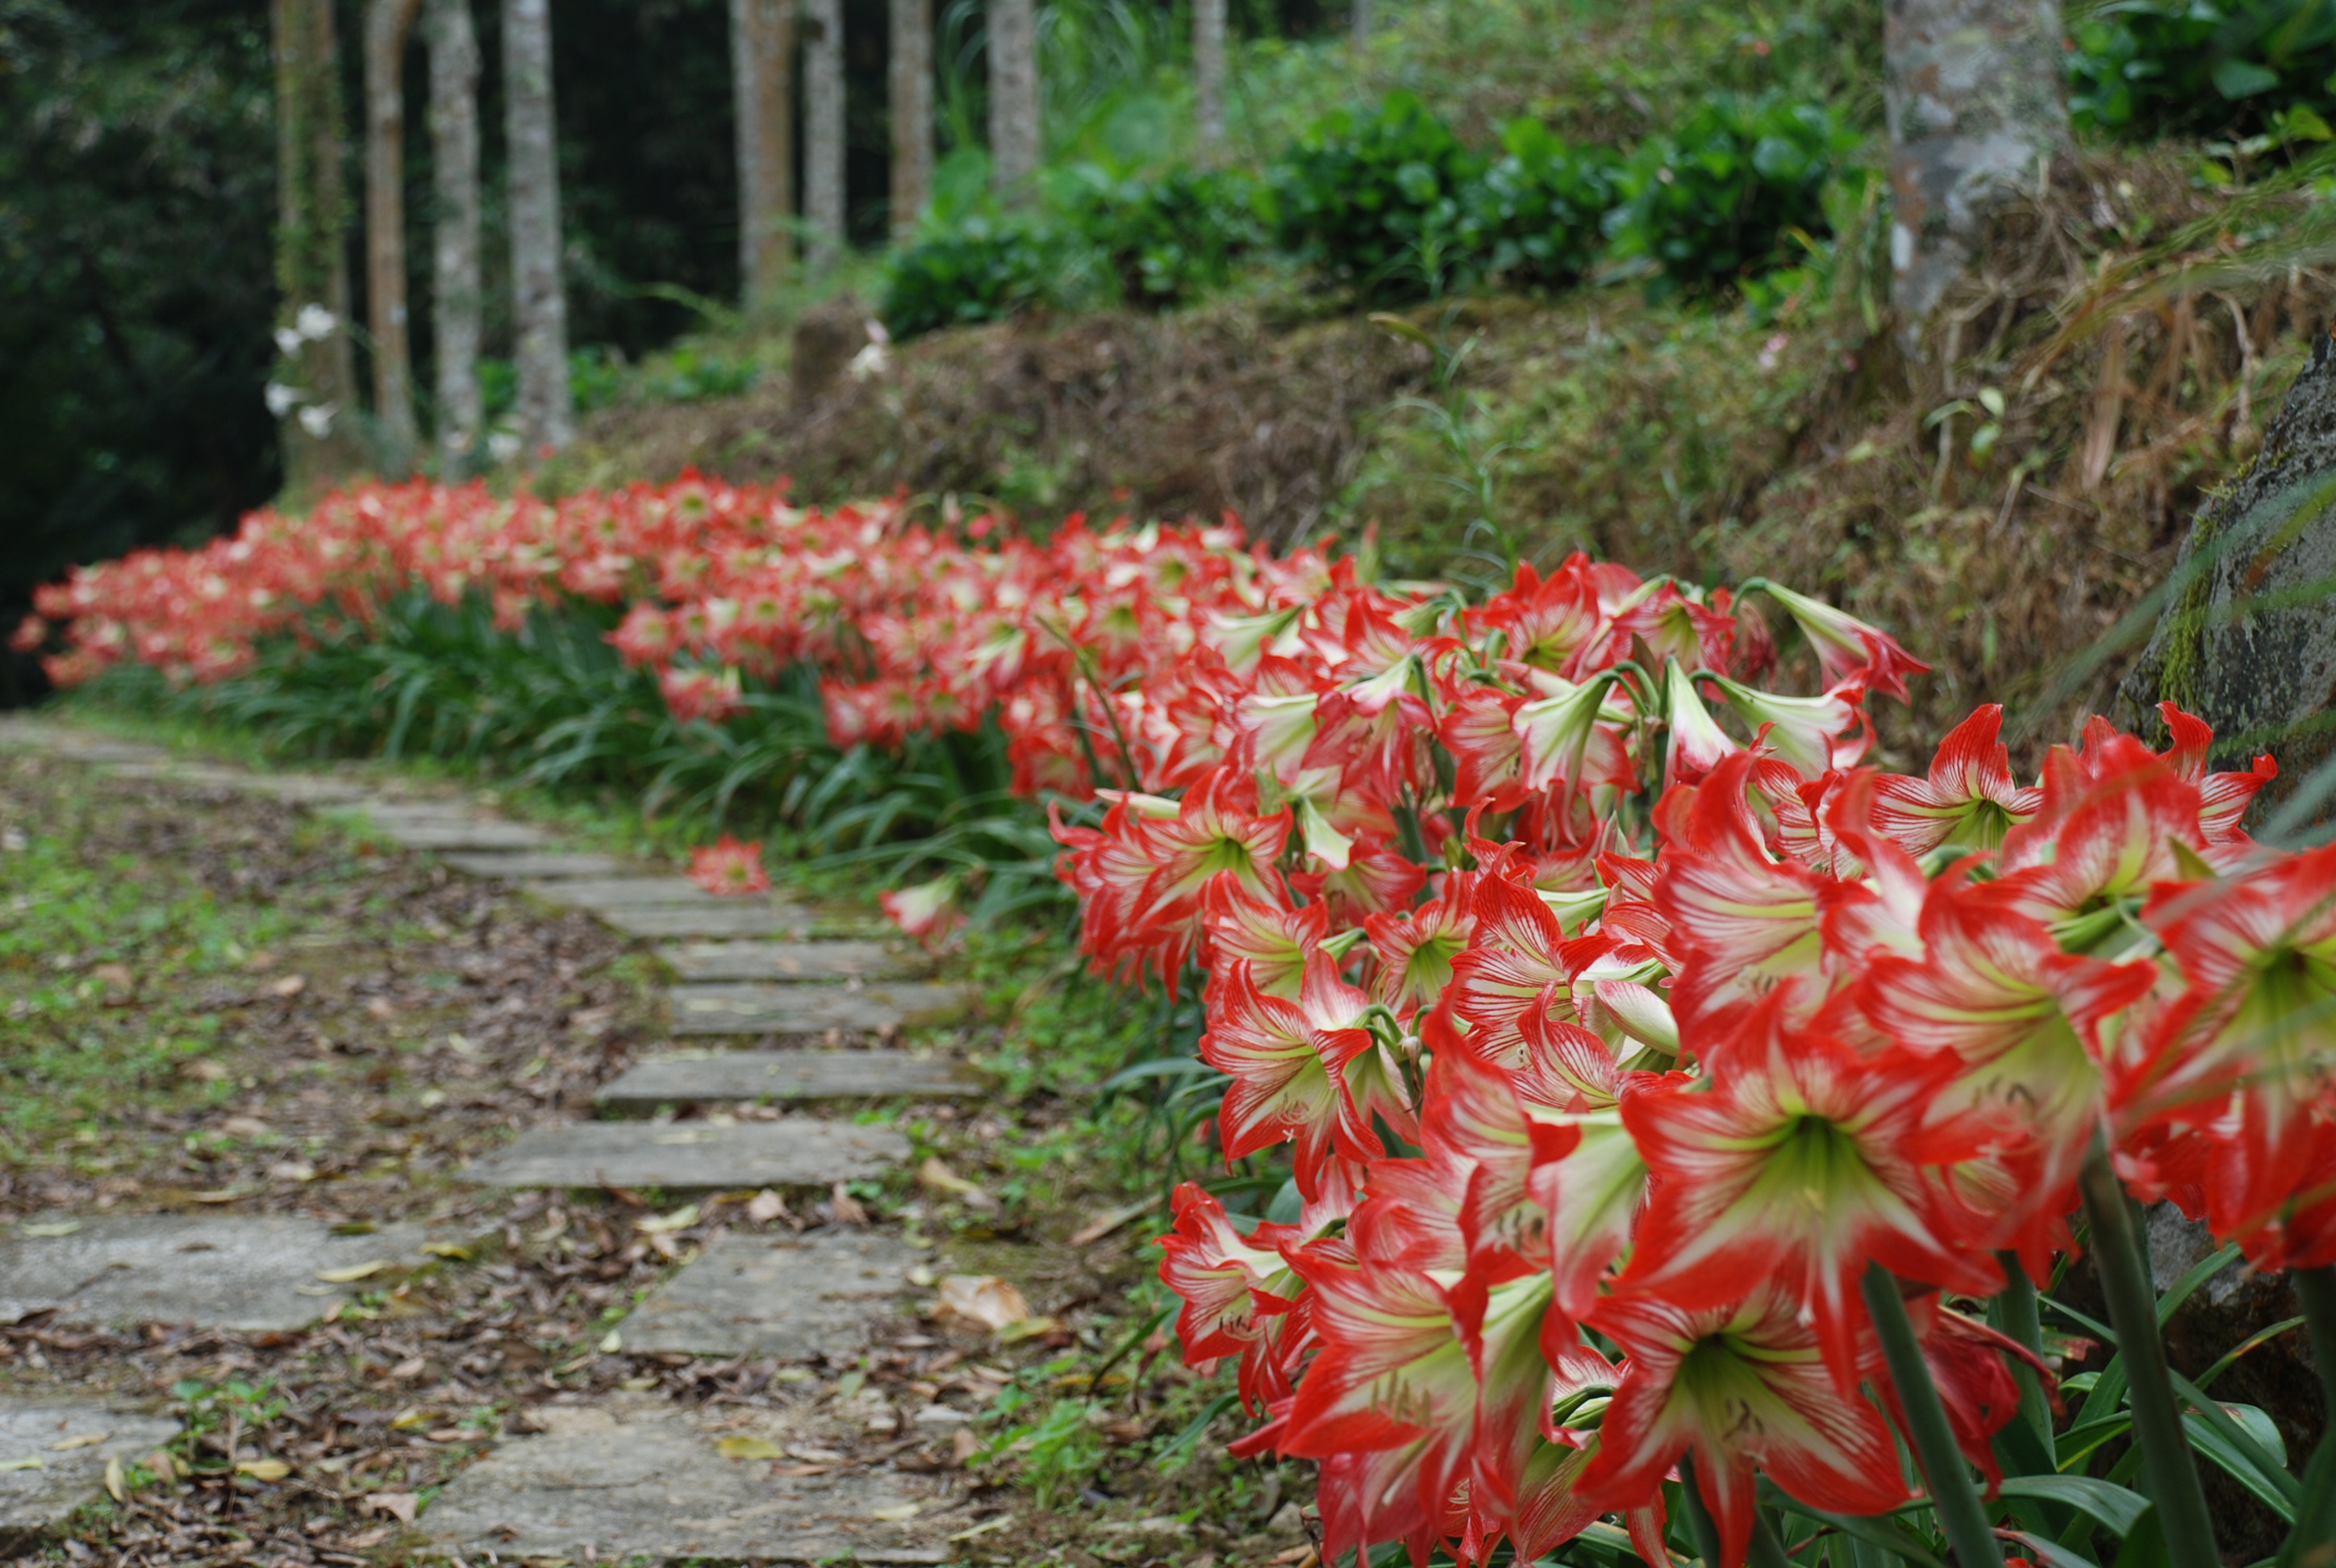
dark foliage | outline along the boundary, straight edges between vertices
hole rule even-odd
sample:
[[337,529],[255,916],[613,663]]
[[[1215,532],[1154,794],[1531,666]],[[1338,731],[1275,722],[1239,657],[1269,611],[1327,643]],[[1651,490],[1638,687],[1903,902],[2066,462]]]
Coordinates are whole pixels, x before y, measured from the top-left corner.
[[2068,64],[2071,115],[2079,126],[2137,134],[2255,132],[2270,127],[2275,115],[2301,104],[2323,116],[2336,113],[2336,7],[2313,0],[2110,0],[2074,24]]
[[1486,160],[1463,144],[1451,129],[1413,94],[1395,93],[1371,111],[1338,111],[1320,120],[1275,163],[1271,180],[1277,204],[1277,241],[1302,263],[1350,286],[1368,299],[1390,300],[1442,295],[1462,279],[1466,260],[1461,229],[1470,190],[1483,176]]

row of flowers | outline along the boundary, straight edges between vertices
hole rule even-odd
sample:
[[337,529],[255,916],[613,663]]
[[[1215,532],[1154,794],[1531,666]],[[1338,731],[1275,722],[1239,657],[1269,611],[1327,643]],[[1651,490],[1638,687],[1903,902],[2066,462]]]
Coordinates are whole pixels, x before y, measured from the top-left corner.
[[[1091,809],[1055,826],[1095,963],[1137,984],[1206,987],[1202,1058],[1228,1079],[1214,1134],[1229,1161],[1290,1145],[1294,1193],[1279,1222],[1248,1220],[1188,1185],[1163,1247],[1187,1358],[1236,1363],[1239,1397],[1259,1424],[1236,1447],[1320,1461],[1325,1556],[1388,1540],[1480,1563],[1504,1540],[1526,1562],[1611,1514],[1661,1568],[1667,1479],[1726,1568],[1761,1550],[1756,1475],[1815,1510],[1876,1515],[1912,1499],[1893,1427],[1906,1436],[1958,1559],[2000,1558],[1964,1464],[1997,1479],[1996,1437],[2049,1370],[2038,1337],[1990,1329],[1962,1308],[2049,1278],[2081,1215],[2097,1252],[2127,1229],[2123,1193],[2173,1201],[2265,1270],[2336,1264],[2336,852],[2261,846],[2239,824],[2273,766],[2211,772],[2206,726],[2168,706],[2165,748],[2097,721],[2027,784],[2013,777],[1994,706],[1974,712],[1918,776],[1871,767],[1867,706],[1925,668],[1886,634],[1775,584],[1712,590],[1577,557],[1477,604],[1436,585],[1378,585],[1321,550],[1272,557],[1222,527],[1064,526],[1045,542],[991,537],[988,519],[918,526],[893,502],[822,512],[695,478],[546,504],[415,484],[338,496],[302,521],[262,513],[207,550],[139,555],[45,590],[20,638],[68,685],[125,657],[212,681],[326,614],[361,619],[417,580],[443,599],[488,594],[506,624],[569,596],[627,607],[614,642],[657,675],[677,718],[720,723],[751,684],[803,659],[818,666],[837,744],[894,745],[912,732],[998,723],[1026,794]],[[2103,1282],[2130,1363],[2156,1323],[2105,1255]],[[2182,1568],[2206,1568],[2196,1530],[2152,1466],[2167,1544]],[[887,901],[915,930],[947,920],[951,889],[935,883]],[[2149,1373],[2136,1368],[2133,1418],[2150,1445]],[[1771,689],[1790,666],[1811,695]]]

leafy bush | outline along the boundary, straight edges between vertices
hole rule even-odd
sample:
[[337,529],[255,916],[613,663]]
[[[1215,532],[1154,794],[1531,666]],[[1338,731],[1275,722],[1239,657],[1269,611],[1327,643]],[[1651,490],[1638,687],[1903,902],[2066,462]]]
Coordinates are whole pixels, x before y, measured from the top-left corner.
[[1612,204],[1619,158],[1607,148],[1571,146],[1537,121],[1518,119],[1504,128],[1504,155],[1493,161],[1468,190],[1463,221],[1464,245],[1485,275],[1520,284],[1552,287],[1571,283],[1591,268],[1600,246],[1601,219]]
[[1472,190],[1484,176],[1487,160],[1467,149],[1448,127],[1413,95],[1395,93],[1372,112],[1338,111],[1319,120],[1272,168],[1279,244],[1307,266],[1353,286],[1368,298],[1382,300],[1438,296],[1467,282],[1474,273],[1464,223]]
[[879,309],[888,329],[900,339],[943,327],[996,320],[1054,297],[1064,247],[1060,234],[1042,221],[977,210],[945,227],[931,229],[888,258]]
[[1638,261],[1666,292],[1729,283],[1776,260],[1780,239],[1791,228],[1812,229],[1824,222],[1822,191],[1837,159],[1856,143],[1824,106],[1767,96],[1754,100],[1723,94],[1702,102],[1673,133],[1650,136],[1625,161],[1618,178],[1620,201],[1603,222],[1617,258]]
[[2173,131],[2219,131],[2261,130],[2275,112],[2300,104],[2322,112],[2336,112],[2336,9],[2315,0],[2111,0],[2075,24],[2068,65],[2072,118],[2081,127],[2151,135]]
[[1235,260],[1263,239],[1255,180],[1236,170],[1173,170],[1154,179],[1115,179],[1095,165],[1079,170],[1080,190],[1072,202],[1069,221],[1079,239],[1097,250],[1128,304],[1144,308],[1163,308],[1185,303],[1229,281]]

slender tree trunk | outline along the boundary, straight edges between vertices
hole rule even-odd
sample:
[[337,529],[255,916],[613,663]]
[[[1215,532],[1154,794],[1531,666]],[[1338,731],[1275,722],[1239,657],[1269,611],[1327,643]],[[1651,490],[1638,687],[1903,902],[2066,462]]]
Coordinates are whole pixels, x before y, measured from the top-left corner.
[[930,200],[933,172],[932,0],[890,0],[889,93],[891,141],[891,227],[896,239],[914,231]]
[[435,352],[436,443],[442,476],[458,479],[473,463],[484,416],[478,369],[482,315],[480,142],[477,98],[482,65],[468,0],[429,0],[426,27],[431,74],[429,117],[435,201],[433,313]]
[[1008,201],[1022,202],[1030,200],[1041,154],[1041,97],[1035,0],[988,0],[987,14],[989,147],[993,188]]
[[402,55],[421,0],[370,0],[365,16],[365,84],[366,105],[366,246],[369,324],[373,340],[374,400],[382,467],[395,477],[410,472],[418,453],[419,437],[414,413],[408,313],[404,197],[404,109]]
[[1915,350],[1922,325],[1973,255],[1988,217],[2011,194],[2036,183],[2039,167],[2071,142],[2063,84],[2063,37],[2058,0],[1886,0],[1884,105],[1892,143],[1890,174],[1895,200],[1892,245],[1893,288],[1904,347]]
[[845,92],[842,0],[802,0],[804,105],[804,211],[810,235],[811,262],[813,271],[825,272],[842,252],[845,229]]
[[730,0],[730,12],[740,218],[740,269],[742,301],[750,317],[766,316],[788,273],[792,246],[786,225],[793,208],[792,66],[794,13],[793,0]]
[[1357,49],[1368,46],[1374,29],[1374,0],[1351,0],[1350,23],[1351,42]]
[[1212,148],[1222,145],[1226,136],[1224,95],[1227,36],[1226,0],[1193,0],[1193,45],[1197,130],[1202,145]]
[[280,298],[277,341],[282,355],[268,389],[269,406],[278,420],[287,496],[303,505],[363,465],[355,413],[356,381],[348,328],[350,287],[346,249],[347,207],[342,168],[343,106],[336,60],[336,42],[330,0],[271,0],[271,20],[277,99],[278,204],[275,268]]
[[502,0],[502,36],[511,261],[517,338],[518,402],[521,436],[528,453],[564,446],[573,435],[573,404],[569,381],[552,86],[549,0]]

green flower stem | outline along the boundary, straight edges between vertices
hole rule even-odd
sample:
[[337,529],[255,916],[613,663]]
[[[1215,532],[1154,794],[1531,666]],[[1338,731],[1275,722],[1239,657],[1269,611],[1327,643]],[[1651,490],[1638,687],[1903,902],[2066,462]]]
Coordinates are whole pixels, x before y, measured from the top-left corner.
[[1681,1454],[1679,1465],[1682,1493],[1682,1505],[1705,1568],[1722,1568],[1722,1545],[1717,1524],[1702,1500],[1698,1485],[1692,1452]]
[[2293,1271],[2292,1278],[2306,1320],[2307,1332],[2322,1386],[2324,1407],[2329,1416],[2336,1418],[2336,1265]]
[[[2044,1354],[2037,1290],[2015,1252],[2006,1251],[1997,1254],[2007,1277],[2007,1287],[1995,1301],[2000,1331],[2040,1358]],[[2033,1368],[2014,1360],[2010,1368],[2020,1392],[2020,1407],[2023,1417],[2037,1434],[2048,1455],[2053,1454],[2054,1426],[2042,1382]]]
[[1947,1414],[1926,1365],[1895,1279],[1878,1263],[1870,1263],[1864,1282],[1864,1292],[1934,1508],[1959,1568],[1996,1568],[2004,1561],[1978,1490],[1955,1439]]
[[2221,1561],[2200,1480],[2167,1371],[2156,1314],[2156,1301],[2135,1214],[2116,1176],[2106,1143],[2097,1135],[2078,1180],[2098,1271],[2127,1377],[2135,1438],[2141,1452],[2147,1491],[2155,1505],[2173,1568],[2218,1568]]

